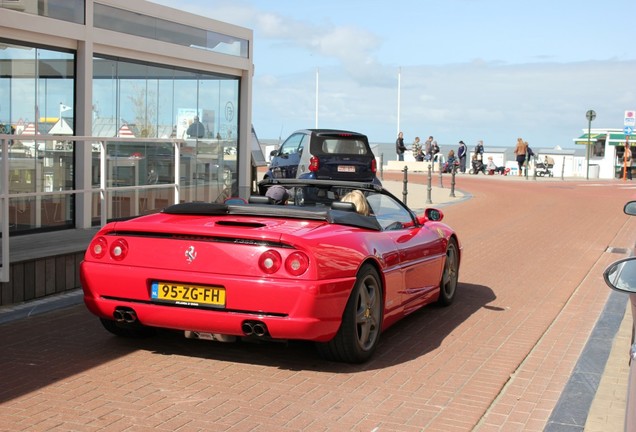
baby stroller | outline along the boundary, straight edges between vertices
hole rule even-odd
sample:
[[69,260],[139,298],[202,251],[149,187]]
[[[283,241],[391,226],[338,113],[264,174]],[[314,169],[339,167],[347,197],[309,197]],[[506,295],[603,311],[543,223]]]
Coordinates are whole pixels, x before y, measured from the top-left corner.
[[480,171],[481,172],[485,175],[487,175],[486,166],[483,162],[481,157],[474,157],[471,162],[472,167],[469,171],[469,174],[473,174],[477,175]]
[[536,175],[541,177],[546,176],[553,177],[553,173],[552,170],[554,166],[554,159],[549,156],[545,156],[544,161],[536,163],[535,170]]

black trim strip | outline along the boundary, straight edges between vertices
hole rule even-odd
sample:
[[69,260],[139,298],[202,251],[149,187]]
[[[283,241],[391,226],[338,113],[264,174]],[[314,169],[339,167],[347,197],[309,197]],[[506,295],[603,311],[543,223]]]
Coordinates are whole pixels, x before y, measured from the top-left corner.
[[165,233],[144,231],[134,231],[118,230],[105,234],[108,236],[133,237],[139,237],[154,238],[170,240],[180,240],[204,242],[214,242],[230,244],[239,244],[253,246],[258,246],[282,248],[295,249],[291,246],[283,243],[258,239],[236,238],[216,236],[194,235],[169,233]]
[[162,307],[205,310],[205,311],[225,313],[236,313],[264,317],[275,317],[284,318],[288,316],[288,314],[259,311],[249,311],[245,310],[211,307],[192,306],[173,304],[169,304],[162,302],[155,302],[147,300],[140,300],[108,296],[101,296],[102,299],[113,301],[117,301],[129,303],[134,303],[158,306],[158,307]]

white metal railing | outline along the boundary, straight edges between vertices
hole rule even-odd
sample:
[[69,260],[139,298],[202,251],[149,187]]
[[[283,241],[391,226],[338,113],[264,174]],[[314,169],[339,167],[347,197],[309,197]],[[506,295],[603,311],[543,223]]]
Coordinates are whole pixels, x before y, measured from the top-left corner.
[[[108,219],[110,202],[107,195],[109,191],[136,191],[148,189],[157,189],[157,185],[143,185],[110,187],[107,185],[108,181],[107,160],[107,148],[108,143],[115,142],[111,139],[105,140],[102,137],[100,143],[100,185],[99,189],[100,203],[100,223],[102,226],[106,224]],[[163,183],[160,188],[172,187],[174,190],[174,202],[178,203],[180,199],[180,190],[179,186],[180,172],[180,149],[185,140],[171,140],[174,151],[174,176],[173,183]],[[154,140],[140,139],[135,141],[147,143],[153,142],[165,144],[167,140]],[[119,138],[118,140],[128,143],[133,142],[133,140]]]
[[[0,159],[0,211],[1,253],[0,282],[9,282],[10,276],[10,241],[9,206],[11,198],[23,198],[34,197],[39,198],[56,195],[88,195],[92,201],[95,193],[99,192],[100,208],[100,223],[103,227],[109,217],[111,204],[109,197],[112,192],[140,191],[154,189],[173,189],[173,198],[175,203],[180,202],[181,157],[182,147],[191,145],[193,141],[197,147],[200,143],[215,141],[218,151],[223,152],[223,146],[215,140],[152,139],[78,136],[63,136],[37,135],[37,137],[28,137],[35,142],[34,152],[37,152],[38,143],[45,143],[49,141],[58,141],[73,142],[75,150],[77,145],[83,145],[89,148],[83,162],[74,159],[74,173],[78,172],[82,164],[92,164],[92,144],[99,145],[100,164],[100,176],[98,189],[92,186],[92,179],[88,178],[76,189],[67,189],[56,191],[50,191],[9,193],[9,175],[10,171],[9,144],[11,140],[15,140],[19,135],[0,135],[0,145],[3,153]],[[107,147],[118,142],[129,144],[133,143],[146,144],[150,145],[171,143],[173,151],[174,176],[171,183],[153,184],[149,185],[145,184],[130,186],[109,186],[109,174],[107,164],[108,156]],[[217,182],[222,182],[226,179],[217,177]],[[39,182],[35,181],[36,189]]]

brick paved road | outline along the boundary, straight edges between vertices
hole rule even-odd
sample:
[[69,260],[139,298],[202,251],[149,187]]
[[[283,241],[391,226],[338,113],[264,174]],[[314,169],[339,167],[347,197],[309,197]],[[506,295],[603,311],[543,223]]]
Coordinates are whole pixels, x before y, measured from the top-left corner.
[[[444,208],[446,220],[458,230],[465,252],[457,301],[449,308],[428,307],[386,331],[376,356],[368,364],[356,366],[324,362],[317,357],[311,344],[222,344],[184,339],[170,332],[148,340],[124,340],[113,337],[80,305],[0,326],[0,430],[165,431],[441,431],[542,430],[609,295],[600,275],[607,264],[625,254],[607,252],[608,247],[629,249],[636,241],[636,219],[622,215],[622,204],[635,194],[630,185],[618,182],[526,181],[517,179],[460,176],[456,186],[473,198]],[[412,174],[411,181],[424,179]]]

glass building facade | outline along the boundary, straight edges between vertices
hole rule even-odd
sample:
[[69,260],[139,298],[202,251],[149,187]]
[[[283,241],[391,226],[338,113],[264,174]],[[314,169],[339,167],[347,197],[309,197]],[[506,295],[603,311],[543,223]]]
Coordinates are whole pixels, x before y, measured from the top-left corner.
[[[0,140],[6,185],[0,185],[0,196],[8,207],[8,231],[12,235],[42,231],[95,226],[110,220],[154,212],[176,202],[199,201],[221,201],[230,196],[245,195],[250,187],[249,140],[251,136],[251,31],[214,21],[143,1],[104,0],[16,1],[0,0]],[[33,28],[35,22],[50,30],[50,37],[22,29]]]

